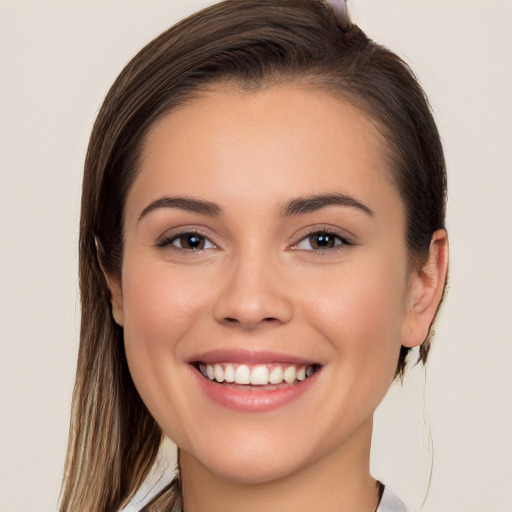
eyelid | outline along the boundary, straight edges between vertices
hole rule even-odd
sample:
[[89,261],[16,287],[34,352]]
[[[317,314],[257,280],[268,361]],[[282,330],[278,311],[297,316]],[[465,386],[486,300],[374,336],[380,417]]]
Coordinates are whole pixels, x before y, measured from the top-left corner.
[[[192,226],[180,226],[167,231],[161,236],[157,240],[154,245],[157,249],[170,248],[179,251],[195,252],[196,253],[203,251],[210,250],[218,248],[218,244],[213,240],[211,234],[200,228]],[[173,244],[172,242],[180,237],[193,234],[198,235],[211,243],[213,247],[197,250],[181,248]]]
[[[308,252],[319,254],[328,253],[352,246],[356,245],[354,238],[354,236],[341,229],[323,225],[317,226],[319,225],[306,228],[302,230],[294,237],[294,241],[290,244],[290,248],[293,250]],[[301,242],[316,234],[328,234],[338,238],[341,242],[333,247],[324,249],[302,249],[297,247]]]

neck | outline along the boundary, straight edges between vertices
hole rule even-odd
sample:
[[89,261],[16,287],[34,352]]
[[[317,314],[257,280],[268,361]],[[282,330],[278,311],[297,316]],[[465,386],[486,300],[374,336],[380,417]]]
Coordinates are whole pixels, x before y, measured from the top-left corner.
[[375,512],[379,501],[379,485],[369,474],[369,463],[372,421],[364,425],[338,449],[322,456],[284,477],[260,483],[248,484],[225,478],[211,471],[190,453],[180,450],[180,460],[183,496],[183,507],[185,512],[204,512],[214,510],[221,510],[227,512],[238,512],[242,509],[247,512],[279,512],[287,510],[300,511],[319,510],[319,505],[324,512]]

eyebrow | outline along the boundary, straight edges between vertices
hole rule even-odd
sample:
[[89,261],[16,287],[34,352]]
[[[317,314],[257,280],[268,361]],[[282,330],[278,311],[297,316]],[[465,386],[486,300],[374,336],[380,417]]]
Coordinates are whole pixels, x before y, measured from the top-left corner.
[[[281,207],[281,216],[286,217],[311,213],[330,206],[339,206],[357,208],[373,218],[374,213],[371,209],[358,200],[351,196],[345,194],[335,193],[294,198]],[[142,219],[152,211],[163,208],[180,209],[203,215],[215,217],[221,215],[222,211],[221,207],[213,202],[185,197],[173,197],[165,196],[154,201],[145,207],[139,216],[138,221]]]
[[367,206],[353,197],[349,195],[338,193],[333,193],[331,194],[327,194],[315,195],[293,199],[284,205],[281,210],[282,216],[291,216],[304,214],[314,212],[330,206],[339,206],[356,208],[360,210],[371,217],[374,217],[374,212]]
[[171,197],[165,196],[154,201],[144,208],[144,209],[139,216],[138,221],[139,221],[152,211],[163,208],[180,209],[208,216],[219,216],[222,211],[220,207],[214,203],[202,200],[183,197]]

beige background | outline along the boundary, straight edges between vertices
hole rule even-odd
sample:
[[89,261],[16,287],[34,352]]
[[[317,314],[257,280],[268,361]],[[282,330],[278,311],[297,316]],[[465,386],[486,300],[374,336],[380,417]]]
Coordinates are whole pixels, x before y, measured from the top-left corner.
[[[373,467],[375,473],[418,508],[425,495],[432,458],[434,472],[424,512],[512,511],[512,412],[512,319],[512,226],[510,208],[512,139],[511,0],[352,0],[353,17],[372,38],[398,51],[413,66],[430,97],[444,141],[449,171],[450,196],[448,218],[451,241],[450,285],[426,378],[419,367],[407,377],[404,389],[394,388],[377,413]],[[87,140],[95,114],[108,88],[120,69],[141,46],[179,18],[211,2],[203,0],[98,0],[76,1],[0,0],[0,231],[1,247],[0,284],[0,402],[0,512],[52,511],[56,504],[65,451],[77,346],[79,315],[77,287],[77,233],[81,172]]]

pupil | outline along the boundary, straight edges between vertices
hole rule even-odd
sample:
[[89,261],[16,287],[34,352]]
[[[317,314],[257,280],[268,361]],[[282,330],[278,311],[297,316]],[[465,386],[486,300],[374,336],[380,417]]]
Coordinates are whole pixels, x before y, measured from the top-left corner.
[[320,235],[315,235],[313,238],[313,247],[318,248],[324,249],[327,248],[332,248],[334,244],[334,240],[332,236],[328,234],[318,234]]
[[188,235],[185,239],[185,247],[192,249],[196,249],[194,250],[200,249],[204,246],[204,242],[203,238],[197,235],[191,234],[192,235]]

